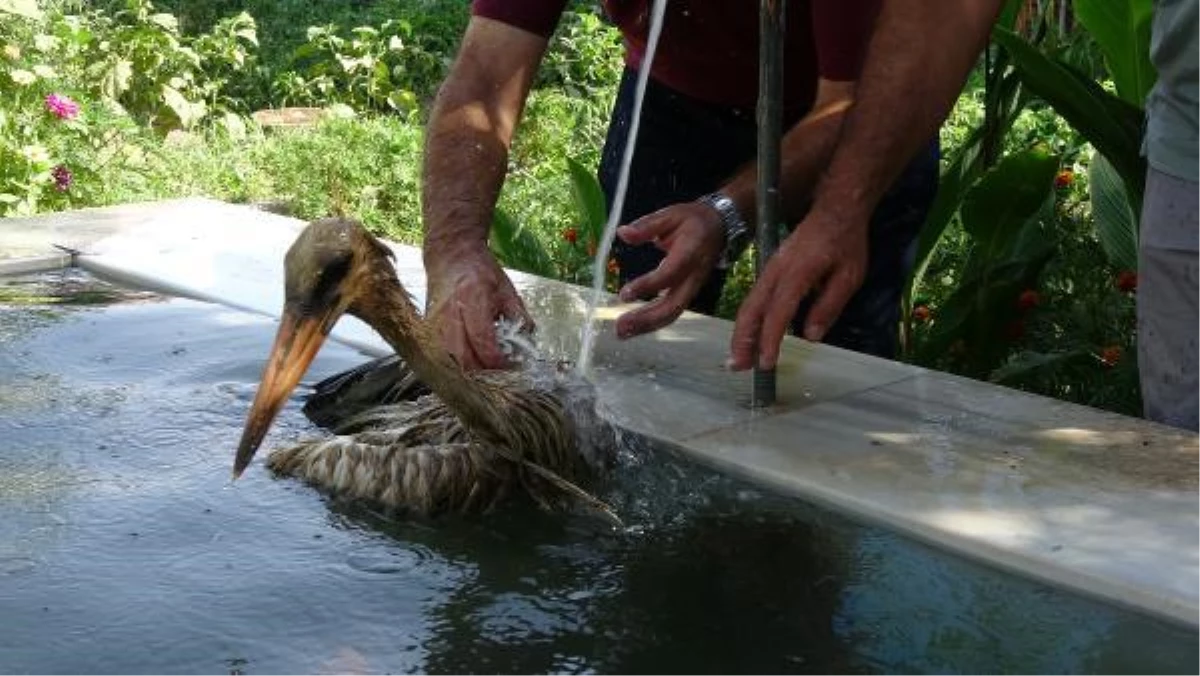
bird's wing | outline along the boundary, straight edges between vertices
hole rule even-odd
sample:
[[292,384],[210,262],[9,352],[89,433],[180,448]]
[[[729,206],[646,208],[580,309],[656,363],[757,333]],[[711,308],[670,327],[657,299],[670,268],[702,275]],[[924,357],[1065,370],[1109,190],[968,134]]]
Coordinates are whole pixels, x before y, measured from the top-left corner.
[[338,427],[344,420],[377,406],[414,400],[429,391],[399,356],[393,355],[373,360],[329,377],[317,383],[308,397],[303,408],[304,413],[313,423],[326,428]]

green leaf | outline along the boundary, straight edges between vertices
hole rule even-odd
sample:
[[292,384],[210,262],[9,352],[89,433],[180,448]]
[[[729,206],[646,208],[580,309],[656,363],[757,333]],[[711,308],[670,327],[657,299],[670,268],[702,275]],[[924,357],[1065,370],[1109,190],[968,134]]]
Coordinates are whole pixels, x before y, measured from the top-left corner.
[[1007,29],[1011,30],[1015,29],[1016,19],[1022,6],[1025,4],[1024,0],[1007,0],[1002,7],[996,21],[996,24]]
[[36,0],[0,0],[0,12],[12,14],[35,20],[39,20],[44,16],[38,5]]
[[34,36],[34,48],[38,51],[45,53],[49,53],[55,51],[58,47],[60,43],[60,39],[56,36],[47,34],[38,34]]
[[933,363],[944,356],[956,340],[962,340],[968,348],[963,360],[963,374],[973,377],[986,377],[1008,353],[1010,341],[1005,334],[1006,327],[1019,316],[1015,301],[1022,290],[1033,287],[1041,272],[1054,253],[1053,247],[1047,247],[1037,258],[1002,262],[987,267],[984,272],[963,280],[951,295],[935,311],[935,322],[917,350],[917,363]]
[[519,225],[507,211],[497,207],[494,212],[491,234],[489,241],[491,248],[505,267],[547,277],[555,277],[553,261],[541,244],[530,232]]
[[[917,251],[902,302],[906,317],[911,309],[913,295],[918,293],[928,266],[945,232],[958,212],[965,194],[978,180],[985,169],[982,145],[988,130],[985,126],[979,126],[972,131],[950,160],[949,165],[941,174],[936,197],[918,237]],[[1026,98],[1020,90],[1018,77],[1011,73],[1001,79],[993,104],[997,109],[995,127],[992,131],[997,139],[1002,139],[1026,105]]]
[[1071,361],[1088,356],[1088,352],[1079,350],[1062,352],[1044,353],[1032,351],[1022,351],[1005,364],[993,370],[989,376],[991,382],[1000,384],[1015,383],[1046,370],[1051,370]]
[[1057,226],[1056,208],[1057,200],[1052,190],[1048,190],[1039,208],[1016,233],[1006,251],[1005,258],[1008,262],[1025,262],[1042,257],[1056,246],[1055,230]]
[[593,172],[588,170],[574,158],[568,157],[567,161],[571,181],[572,193],[576,210],[582,218],[587,237],[598,246],[602,239],[607,221],[606,201],[601,187]]
[[157,13],[149,17],[149,21],[170,33],[176,33],[178,30],[178,21],[174,15],[167,13]]
[[247,28],[241,28],[235,31],[234,35],[256,46],[259,44],[255,27],[249,27]]
[[203,104],[197,104],[190,101],[179,91],[169,85],[164,84],[161,89],[163,101],[170,110],[175,114],[183,128],[190,128],[203,114]]
[[15,69],[9,72],[9,76],[13,82],[15,84],[19,86],[27,86],[36,82],[37,77],[33,72],[22,69]]
[[389,93],[386,98],[386,102],[392,109],[402,112],[413,110],[419,105],[415,94],[411,91],[407,90],[398,89]]
[[1153,11],[1153,0],[1074,0],[1074,14],[1100,47],[1119,96],[1127,102],[1137,106],[1142,106],[1148,93],[1155,82],[1156,74],[1150,59],[1150,42]]
[[236,27],[233,34],[238,37],[251,43],[256,46],[259,44],[257,36],[256,23],[252,15],[247,12],[243,11],[231,19],[232,25]]
[[1053,186],[1053,182],[1059,166],[1059,158],[1037,150],[1031,150],[1007,156],[968,191],[963,201],[961,216],[964,229],[974,240],[978,248],[997,252],[1003,249],[1003,243],[1017,233],[1018,229],[1040,210]]
[[1089,168],[1089,188],[1097,237],[1110,262],[1119,270],[1137,270],[1138,229],[1137,220],[1120,177],[1107,159],[1097,153],[1092,158]]
[[19,196],[7,193],[0,193],[0,204],[15,204],[21,201],[21,199]]
[[105,71],[101,79],[101,93],[111,99],[115,99],[128,90],[133,73],[131,61],[123,59],[117,59],[112,62],[111,67]]
[[337,119],[354,119],[357,115],[353,108],[345,104],[339,103],[333,103],[326,108],[329,117]]
[[935,363],[959,339],[968,347],[961,359],[963,372],[976,377],[986,376],[1007,353],[1009,342],[1004,336],[1006,326],[1017,318],[1016,298],[1023,289],[1033,286],[1039,274],[1055,252],[1053,237],[1046,224],[1053,219],[1053,180],[1058,168],[1058,158],[1037,150],[1031,150],[1005,157],[966,192],[959,212],[963,227],[972,239],[972,245],[955,290],[937,309],[933,323],[915,352],[921,363]]
[[228,137],[234,140],[244,140],[247,134],[246,124],[242,117],[234,113],[226,111],[220,120],[220,125],[224,130]]
[[1144,114],[1142,110],[1105,91],[1097,84],[1067,65],[1051,59],[1020,37],[998,27],[993,34],[994,40],[1008,51],[1025,85],[1048,104],[1099,151],[1109,159],[1129,189],[1134,203],[1140,203],[1144,183],[1145,163],[1140,153],[1142,123]]

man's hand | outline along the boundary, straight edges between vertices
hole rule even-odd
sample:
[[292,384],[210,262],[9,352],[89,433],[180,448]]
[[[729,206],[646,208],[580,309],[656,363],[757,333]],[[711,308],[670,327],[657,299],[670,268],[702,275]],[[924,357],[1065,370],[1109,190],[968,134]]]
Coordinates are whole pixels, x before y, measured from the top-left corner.
[[625,301],[657,295],[655,300],[618,318],[616,328],[618,337],[627,338],[657,330],[675,321],[689,305],[701,288],[719,259],[724,243],[724,230],[720,215],[713,207],[697,202],[672,205],[619,228],[617,234],[626,244],[637,245],[652,242],[667,255],[655,270],[628,283],[620,291],[620,298]]
[[533,330],[534,323],[509,279],[490,252],[485,249],[440,256],[431,265],[427,256],[428,289],[429,299],[427,315],[446,349],[455,357],[464,369],[500,369],[512,366],[498,345],[494,322],[502,316],[521,321],[528,330]]
[[867,268],[869,217],[863,214],[846,215],[813,211],[801,222],[770,259],[764,271],[739,309],[731,342],[730,369],[745,370],[757,365],[762,370],[772,370],[776,365],[782,340],[803,299],[814,293],[814,303],[806,319],[803,336],[810,341],[820,341],[861,284]]

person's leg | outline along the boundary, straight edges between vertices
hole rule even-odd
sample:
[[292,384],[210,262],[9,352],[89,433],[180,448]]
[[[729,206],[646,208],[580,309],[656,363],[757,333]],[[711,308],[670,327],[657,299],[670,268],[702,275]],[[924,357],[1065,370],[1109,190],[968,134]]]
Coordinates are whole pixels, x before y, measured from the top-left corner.
[[[717,188],[746,162],[752,160],[755,150],[755,130],[753,114],[702,103],[680,95],[650,80],[644,97],[637,147],[633,157],[627,192],[619,222],[624,224],[669,205],[693,200]],[[598,172],[600,182],[608,204],[613,204],[622,159],[631,126],[637,73],[627,68],[620,84]],[[619,266],[619,281],[623,284],[656,268],[664,255],[652,244],[635,247],[627,246],[618,239],[613,243],[613,254]],[[725,276],[715,270],[688,309],[710,315],[715,311]]]
[[1197,298],[1198,272],[1198,184],[1149,169],[1141,225],[1137,297],[1139,370],[1145,417],[1168,425],[1197,430],[1200,404],[1197,356],[1198,311]]
[[[868,269],[861,288],[851,299],[837,321],[824,338],[825,343],[884,358],[894,358],[898,350],[898,331],[900,316],[900,303],[905,283],[914,263],[917,236],[926,219],[936,193],[939,173],[939,152],[937,144],[933,142],[909,164],[878,206],[872,218],[870,235]],[[811,297],[802,304],[792,324],[793,331],[799,334],[811,305]]]

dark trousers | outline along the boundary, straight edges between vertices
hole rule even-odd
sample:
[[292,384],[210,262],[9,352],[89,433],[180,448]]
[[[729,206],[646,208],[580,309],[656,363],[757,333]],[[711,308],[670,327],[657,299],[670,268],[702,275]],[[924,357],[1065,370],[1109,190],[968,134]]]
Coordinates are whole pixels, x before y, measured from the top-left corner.
[[[639,134],[620,222],[624,224],[669,205],[690,201],[717,189],[756,157],[756,126],[754,112],[707,104],[679,94],[650,80],[644,97]],[[871,223],[868,269],[863,284],[824,339],[828,344],[887,358],[895,357],[898,347],[898,326],[902,288],[913,263],[917,235],[935,195],[939,170],[937,142],[924,149],[909,165],[878,206]],[[612,204],[623,154],[632,120],[636,72],[627,69],[621,81],[598,173],[608,204]],[[656,268],[664,254],[651,244],[633,248],[617,239],[613,251],[619,265],[621,285]],[[708,315],[715,311],[724,281],[724,273],[715,269],[689,308]],[[801,305],[793,322],[793,331],[799,333],[811,303],[806,299]],[[785,129],[799,120],[784,120]]]

